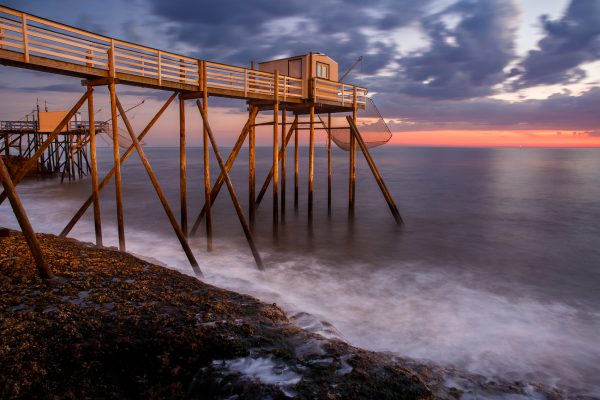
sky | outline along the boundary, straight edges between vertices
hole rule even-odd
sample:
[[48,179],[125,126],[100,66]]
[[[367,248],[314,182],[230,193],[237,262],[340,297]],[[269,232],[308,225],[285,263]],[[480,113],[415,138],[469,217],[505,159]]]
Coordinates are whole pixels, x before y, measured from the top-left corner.
[[[260,61],[312,52],[326,53],[339,63],[340,71],[346,71],[360,55],[364,58],[345,81],[366,87],[394,133],[391,143],[399,145],[453,146],[507,146],[600,147],[600,0],[319,0],[318,6],[304,0],[129,0],[82,1],[78,0],[0,1],[0,4],[105,35],[203,59],[249,67],[251,60]],[[48,105],[50,110],[68,109],[82,92],[78,79],[21,70],[0,65],[1,120],[19,119],[32,110],[37,100]],[[224,145],[231,144],[241,128],[247,114],[245,102],[238,100],[210,99],[211,124]],[[169,93],[123,87],[118,90],[126,107],[145,102],[132,112],[134,127],[143,127]],[[148,145],[177,145],[177,107],[172,107],[147,139]],[[188,129],[199,131],[200,118],[190,104],[187,109]],[[99,116],[109,118],[106,94],[99,89]],[[190,135],[188,144],[199,144],[199,135]],[[258,144],[268,144],[268,135],[258,136]],[[317,136],[319,145],[324,142],[324,134]]]

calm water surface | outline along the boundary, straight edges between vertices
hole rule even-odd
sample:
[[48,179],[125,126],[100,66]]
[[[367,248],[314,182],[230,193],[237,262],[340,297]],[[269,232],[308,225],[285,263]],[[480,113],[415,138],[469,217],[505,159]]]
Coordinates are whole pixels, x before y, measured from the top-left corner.
[[[397,228],[382,196],[359,152],[356,217],[352,223],[347,218],[347,152],[334,151],[334,196],[331,216],[326,209],[326,149],[317,148],[315,170],[315,210],[311,228],[306,222],[307,149],[301,148],[300,201],[298,210],[293,209],[293,158],[288,159],[287,204],[278,239],[274,242],[271,224],[271,191],[260,206],[256,231],[258,246],[268,267],[265,273],[256,272],[225,186],[214,209],[215,252],[206,254],[204,232],[190,241],[208,282],[251,294],[270,302],[276,302],[306,328],[332,335],[324,321],[334,324],[342,338],[356,345],[455,366],[489,376],[579,387],[585,394],[600,395],[600,149],[484,149],[384,147],[372,152],[405,220],[406,228]],[[132,156],[123,169],[127,250],[155,258],[185,273],[192,273],[138,158]],[[35,229],[57,234],[89,193],[89,180],[61,184],[54,180],[30,181],[18,187]],[[149,148],[145,150],[178,216],[178,148]],[[188,182],[190,218],[195,218],[202,204],[202,148],[188,149]],[[102,194],[103,226],[107,245],[116,245],[114,190],[110,185]],[[232,172],[235,188],[246,208],[247,200],[247,153],[244,148]],[[70,235],[82,240],[93,241],[93,224],[89,212]],[[270,150],[258,149],[257,185],[261,184],[269,168]],[[18,227],[8,208],[0,207],[0,225]],[[100,168],[105,173],[110,166],[111,151],[100,150]],[[218,164],[213,161],[213,180]]]

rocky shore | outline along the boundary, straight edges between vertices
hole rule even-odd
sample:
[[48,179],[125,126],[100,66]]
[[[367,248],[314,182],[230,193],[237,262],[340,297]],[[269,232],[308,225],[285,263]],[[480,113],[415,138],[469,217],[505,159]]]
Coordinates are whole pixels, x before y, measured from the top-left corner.
[[340,341],[327,339],[296,327],[277,306],[263,303],[254,298],[218,288],[172,270],[149,263],[128,254],[50,235],[39,235],[43,250],[58,279],[49,286],[39,279],[22,234],[4,229],[0,235],[0,398],[135,398],[146,399],[183,398],[206,399],[404,399],[465,398],[532,395],[538,398],[562,398],[564,393],[520,382],[491,382],[485,378],[440,368],[423,363],[359,349]]

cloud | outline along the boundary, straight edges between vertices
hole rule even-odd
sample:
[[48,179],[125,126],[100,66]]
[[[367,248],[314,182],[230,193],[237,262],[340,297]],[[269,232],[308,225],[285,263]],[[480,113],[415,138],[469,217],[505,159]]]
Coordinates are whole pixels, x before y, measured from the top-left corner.
[[376,0],[367,2],[356,0],[321,0],[318,5],[311,5],[304,0],[275,1],[267,0],[248,1],[242,0],[228,0],[199,2],[192,0],[169,2],[158,0],[150,0],[151,12],[169,24],[167,35],[176,41],[197,49],[197,57],[240,65],[248,65],[250,60],[260,61],[282,56],[289,56],[316,51],[327,53],[343,66],[351,64],[358,56],[365,55],[368,60],[364,73],[375,73],[388,65],[394,58],[397,52],[395,43],[384,38],[376,32],[389,31],[412,23],[425,13],[425,9],[432,0],[421,1],[403,0]]
[[529,100],[511,103],[506,101],[486,98],[459,101],[455,100],[441,100],[433,102],[427,99],[418,99],[402,94],[376,96],[375,100],[384,117],[403,121],[392,125],[393,130],[466,129],[486,129],[549,130],[578,130],[595,133],[600,125],[600,115],[597,111],[600,103],[600,87],[595,87],[578,96],[566,93],[557,93],[546,99]]
[[[460,0],[439,13],[423,18],[422,26],[430,42],[429,48],[397,59],[400,66],[399,83],[393,88],[411,96],[435,99],[459,99],[485,96],[494,93],[493,87],[507,79],[503,70],[514,57],[514,44],[517,9],[513,3],[499,0]],[[456,26],[451,26],[454,21]]]
[[522,62],[511,73],[519,78],[513,84],[516,89],[546,84],[560,84],[577,82],[585,77],[585,71],[578,67],[584,63],[600,59],[600,0],[572,0],[565,13],[561,19],[553,21],[547,15],[543,15],[540,19],[545,35],[538,43],[538,49],[530,51]]

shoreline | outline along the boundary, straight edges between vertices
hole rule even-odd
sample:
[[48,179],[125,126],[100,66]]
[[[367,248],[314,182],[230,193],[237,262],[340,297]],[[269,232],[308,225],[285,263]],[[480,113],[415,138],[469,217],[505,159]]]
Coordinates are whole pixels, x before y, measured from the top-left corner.
[[37,234],[50,265],[60,280],[51,286],[45,285],[39,278],[23,237],[19,232],[8,231],[8,236],[0,237],[0,316],[0,398],[49,398],[56,394],[68,398],[106,397],[146,398],[225,398],[254,399],[258,398],[395,399],[467,398],[471,396],[521,395],[531,397],[540,394],[547,398],[575,398],[555,389],[522,382],[494,382],[485,377],[427,363],[359,349],[339,340],[331,340],[296,327],[275,304],[269,305],[249,296],[214,287],[195,278],[118,251],[51,235]]

